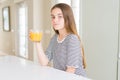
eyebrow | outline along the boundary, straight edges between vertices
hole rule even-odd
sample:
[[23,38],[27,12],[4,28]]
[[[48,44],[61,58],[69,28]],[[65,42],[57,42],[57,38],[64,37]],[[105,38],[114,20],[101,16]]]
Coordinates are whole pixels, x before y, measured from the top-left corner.
[[51,16],[62,15],[62,13],[59,13],[55,15],[53,14],[51,14]]

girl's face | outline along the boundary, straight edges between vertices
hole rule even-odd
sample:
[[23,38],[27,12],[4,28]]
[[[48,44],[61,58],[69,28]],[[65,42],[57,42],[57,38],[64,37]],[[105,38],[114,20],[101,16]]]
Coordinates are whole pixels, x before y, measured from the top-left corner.
[[52,25],[55,30],[60,30],[64,29],[64,21],[63,14],[61,10],[62,9],[56,8],[54,8],[51,12],[51,19]]

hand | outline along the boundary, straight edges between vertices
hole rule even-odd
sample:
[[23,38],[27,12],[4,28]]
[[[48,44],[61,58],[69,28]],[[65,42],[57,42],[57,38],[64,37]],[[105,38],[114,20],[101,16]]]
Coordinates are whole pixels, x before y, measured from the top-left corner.
[[32,37],[33,39],[32,35],[32,31],[30,30],[29,34],[29,38],[32,42]]

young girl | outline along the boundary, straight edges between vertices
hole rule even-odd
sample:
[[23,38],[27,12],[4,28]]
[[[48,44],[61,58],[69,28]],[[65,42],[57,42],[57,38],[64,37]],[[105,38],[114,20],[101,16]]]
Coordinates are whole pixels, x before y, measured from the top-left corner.
[[55,35],[52,37],[48,47],[45,52],[45,54],[42,48],[41,42],[35,42],[37,47],[38,54],[39,60],[41,65],[47,66],[50,61],[53,60],[53,67],[57,69],[72,73],[79,75],[86,76],[86,73],[84,69],[85,65],[84,67],[83,63],[84,65],[83,61],[84,62],[83,60],[82,49],[80,45],[81,43],[77,32],[74,18],[72,10],[70,6],[66,4],[62,3],[61,3],[54,5],[51,10],[51,21],[53,28],[55,32]]

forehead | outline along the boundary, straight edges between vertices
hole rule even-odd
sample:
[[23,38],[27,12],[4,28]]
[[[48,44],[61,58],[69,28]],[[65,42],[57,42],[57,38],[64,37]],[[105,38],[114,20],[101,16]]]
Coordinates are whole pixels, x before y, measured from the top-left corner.
[[62,16],[62,10],[59,8],[54,8],[51,12],[52,15],[60,15],[61,14]]

